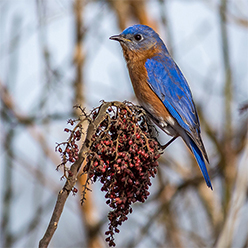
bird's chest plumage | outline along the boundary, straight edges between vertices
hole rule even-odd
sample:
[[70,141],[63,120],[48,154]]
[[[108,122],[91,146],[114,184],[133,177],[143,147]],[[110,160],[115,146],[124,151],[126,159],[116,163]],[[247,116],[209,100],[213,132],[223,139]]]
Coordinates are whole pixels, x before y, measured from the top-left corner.
[[151,88],[148,83],[148,79],[149,80],[145,66],[145,60],[133,61],[131,62],[127,62],[130,78],[131,79],[135,94],[141,106],[145,108],[147,112],[148,111],[155,122],[157,124],[168,134],[174,137],[177,133],[175,128],[176,122],[175,120],[168,111],[160,99]]

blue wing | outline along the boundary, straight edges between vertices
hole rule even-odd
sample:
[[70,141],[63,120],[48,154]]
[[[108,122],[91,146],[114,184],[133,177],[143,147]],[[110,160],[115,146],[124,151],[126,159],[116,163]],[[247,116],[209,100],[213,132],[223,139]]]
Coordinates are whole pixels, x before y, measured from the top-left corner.
[[211,183],[203,157],[203,155],[208,162],[207,154],[200,136],[200,127],[199,120],[193,100],[191,92],[187,82],[180,70],[176,64],[171,57],[167,54],[162,54],[147,60],[145,64],[148,76],[148,83],[152,90],[153,90],[163,103],[172,116],[176,119],[178,123],[186,132],[187,136],[184,140],[194,155],[196,159],[201,170],[205,180],[208,186],[212,189]]
[[208,161],[208,157],[202,141],[200,135],[200,127],[199,120],[188,83],[187,82],[180,70],[174,61],[167,52],[153,57],[147,60],[145,64],[148,76],[148,83],[152,90],[153,90],[163,103],[172,116],[176,119],[180,126],[184,129],[194,142],[195,142],[202,152],[206,160]]
[[178,121],[179,125],[194,137],[196,131],[198,136],[200,132],[199,120],[188,84],[186,80],[177,66],[171,57],[163,55],[157,56],[147,60],[145,64],[146,69],[148,74],[148,82],[153,91],[154,91],[174,118]]

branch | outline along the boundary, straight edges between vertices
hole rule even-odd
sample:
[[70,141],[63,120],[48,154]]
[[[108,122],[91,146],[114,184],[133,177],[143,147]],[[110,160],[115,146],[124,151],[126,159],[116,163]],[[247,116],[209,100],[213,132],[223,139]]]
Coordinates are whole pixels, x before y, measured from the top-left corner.
[[[77,161],[73,163],[70,169],[71,173],[70,173],[64,186],[58,195],[56,204],[49,224],[45,233],[43,237],[39,243],[39,247],[42,248],[48,247],[49,243],[55,232],[66,201],[77,180],[77,174],[82,164],[86,158],[92,142],[91,139],[92,136],[95,132],[100,123],[106,118],[106,111],[110,105],[113,105],[113,102],[107,102],[102,104],[98,114],[94,122],[89,121],[89,124],[87,130],[87,135],[85,140],[79,153],[79,157]],[[118,102],[115,103],[118,104]]]

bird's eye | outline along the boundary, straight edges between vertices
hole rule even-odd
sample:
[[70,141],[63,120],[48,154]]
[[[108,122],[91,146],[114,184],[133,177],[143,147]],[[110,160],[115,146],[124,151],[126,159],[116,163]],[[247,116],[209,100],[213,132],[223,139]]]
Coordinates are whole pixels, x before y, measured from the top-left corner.
[[139,34],[137,34],[134,36],[135,40],[140,41],[142,38],[143,37]]

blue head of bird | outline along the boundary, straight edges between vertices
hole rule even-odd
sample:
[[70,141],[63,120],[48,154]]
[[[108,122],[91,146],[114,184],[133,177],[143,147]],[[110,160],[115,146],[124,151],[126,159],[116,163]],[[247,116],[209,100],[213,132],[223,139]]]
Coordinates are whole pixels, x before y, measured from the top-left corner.
[[130,53],[135,53],[135,55],[140,54],[151,51],[156,52],[161,51],[168,52],[163,42],[160,38],[158,34],[151,28],[145,25],[141,25],[139,24],[126,28],[121,34],[112,36],[110,38],[111,40],[115,40],[119,42],[120,42],[121,46],[122,46],[125,58],[130,57]]

